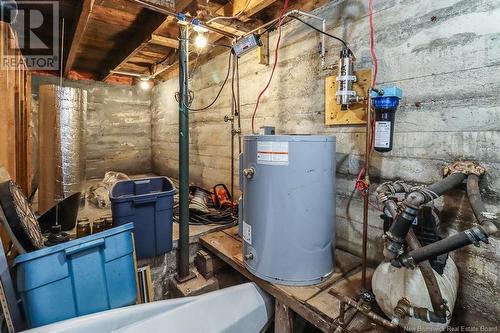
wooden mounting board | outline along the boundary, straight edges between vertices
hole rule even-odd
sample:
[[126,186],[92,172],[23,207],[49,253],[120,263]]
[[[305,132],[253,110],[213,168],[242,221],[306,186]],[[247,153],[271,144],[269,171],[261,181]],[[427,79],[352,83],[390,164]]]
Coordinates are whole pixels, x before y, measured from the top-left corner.
[[[340,107],[336,102],[336,76],[329,76],[325,78],[325,125],[365,125],[367,120],[366,107],[367,99],[364,102],[352,104],[347,111],[342,111]],[[353,84],[353,90],[360,96],[366,97],[367,92],[371,84],[372,72],[370,69],[356,71],[355,74],[359,80]]]
[[[242,243],[238,235],[238,227],[228,229],[208,234],[200,237],[200,244],[247,278],[256,283],[264,290],[275,298],[279,304],[286,306],[324,332],[332,332],[337,328],[336,320],[339,315],[340,300],[328,292],[333,288],[337,293],[351,297],[355,297],[359,290],[361,275],[361,259],[337,248],[335,252],[335,271],[328,279],[316,285],[301,287],[277,285],[260,279],[251,274],[243,265],[242,254]],[[366,274],[371,277],[373,270],[369,269]],[[352,318],[357,318],[353,314]]]

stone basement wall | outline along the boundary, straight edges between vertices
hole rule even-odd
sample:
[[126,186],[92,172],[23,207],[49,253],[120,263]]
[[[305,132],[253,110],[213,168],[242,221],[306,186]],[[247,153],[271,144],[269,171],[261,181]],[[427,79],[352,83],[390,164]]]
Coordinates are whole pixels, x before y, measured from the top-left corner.
[[[376,48],[379,59],[379,85],[399,85],[405,94],[397,114],[393,152],[383,154],[374,153],[371,171],[376,181],[403,179],[416,183],[430,183],[440,179],[442,167],[455,160],[468,159],[479,161],[489,170],[483,187],[490,211],[498,212],[500,184],[500,99],[497,94],[500,89],[500,1],[414,0],[375,1]],[[359,195],[353,192],[354,178],[360,167],[364,153],[365,131],[362,127],[328,127],[324,125],[324,77],[329,74],[319,68],[318,48],[320,35],[297,22],[286,24],[278,65],[272,85],[262,99],[256,125],[275,125],[279,133],[307,133],[336,135],[337,142],[337,245],[354,253],[361,252],[362,201]],[[458,302],[454,316],[457,323],[488,325],[498,324],[500,319],[499,286],[499,238],[492,238],[490,246],[472,247],[453,253],[461,274]],[[190,180],[208,187],[221,182],[230,183],[230,124],[222,122],[224,115],[230,114],[230,90],[228,86],[215,106],[205,112],[190,114]],[[152,96],[153,169],[156,173],[178,176],[178,110],[174,95],[178,88],[178,77],[156,86]],[[327,18],[328,32],[346,38],[357,58],[356,68],[371,68],[367,1],[334,1],[314,13]],[[243,56],[240,62],[243,134],[250,134],[250,118],[256,98],[269,76],[271,67],[258,65],[256,53]],[[192,89],[195,93],[194,108],[206,105],[212,100],[224,78],[227,66],[227,55],[223,54],[192,71]],[[444,235],[466,228],[474,221],[464,193],[462,188],[435,203],[445,207],[443,214]],[[380,260],[382,247],[382,224],[378,212],[370,209],[369,250],[370,260]],[[338,43],[327,38],[327,63],[336,63],[340,48]],[[271,54],[274,50],[276,34],[271,35]]]
[[[92,81],[70,81],[64,80],[64,85],[88,90],[87,133],[87,171],[87,178],[102,178],[105,172],[110,170],[124,172],[128,174],[141,174],[151,172],[151,133],[150,92],[145,92],[133,86],[121,85],[113,85]],[[54,77],[42,77],[34,76],[32,83],[32,101],[34,117],[32,127],[35,133],[34,148],[37,144],[38,87],[42,84],[59,84],[59,79]],[[35,159],[34,168],[38,164]],[[32,150],[36,156],[36,149]]]

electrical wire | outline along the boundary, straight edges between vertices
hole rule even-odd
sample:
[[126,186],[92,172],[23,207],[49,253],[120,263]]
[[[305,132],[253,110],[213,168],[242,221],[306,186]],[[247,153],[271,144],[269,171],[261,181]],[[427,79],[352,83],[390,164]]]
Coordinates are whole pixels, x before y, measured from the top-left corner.
[[232,19],[236,19],[240,17],[248,8],[252,0],[247,0],[245,7],[236,14],[233,16],[221,16],[215,17],[207,21],[206,24],[209,24],[217,20],[225,19],[223,20]]
[[298,17],[293,15],[289,15],[288,17],[290,17],[294,19],[299,21],[305,25],[318,32],[336,40],[341,42],[344,46],[346,48],[348,48],[347,44],[344,40],[340,38],[323,31],[305,21]]
[[198,112],[199,111],[203,111],[209,108],[214,105],[220,96],[229,78],[231,70],[232,53],[230,51],[229,54],[229,61],[226,76],[218,92],[212,102],[207,105],[207,106],[200,108],[190,108],[192,101],[187,105],[183,102],[182,101],[183,106],[187,108],[190,111]]
[[[194,199],[201,196],[195,191],[191,200],[190,198],[189,221],[189,225],[228,225],[236,223],[237,219],[236,211],[237,206],[231,207],[220,207],[215,204],[212,197],[214,193],[198,186],[191,186],[189,190],[193,191],[194,190],[204,192],[206,197],[205,207],[201,210],[199,205]],[[179,222],[178,194],[174,195],[174,212],[173,221],[177,223]]]
[[280,41],[281,43],[283,17],[288,7],[289,0],[285,0],[283,7],[280,13],[277,26],[278,26],[278,36],[275,49],[275,54],[273,67],[269,78],[266,85],[259,94],[257,98],[256,104],[252,116],[252,133],[255,134],[255,119],[257,111],[259,106],[260,100],[263,95],[267,90],[273,78],[278,61],[279,51]]
[[373,77],[372,82],[372,87],[373,89],[376,85],[378,70],[378,59],[375,50],[375,39],[374,35],[373,14],[373,0],[369,0],[369,12],[370,34],[370,50],[372,58],[374,69]]

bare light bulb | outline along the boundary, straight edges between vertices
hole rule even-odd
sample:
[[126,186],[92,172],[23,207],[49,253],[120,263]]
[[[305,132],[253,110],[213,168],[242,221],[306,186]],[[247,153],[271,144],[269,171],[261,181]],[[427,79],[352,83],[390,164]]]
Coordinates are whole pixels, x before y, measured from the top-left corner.
[[206,47],[206,46],[208,42],[206,38],[203,33],[198,33],[198,34],[195,39],[195,44],[198,48],[202,48]]
[[147,90],[151,89],[152,85],[152,84],[150,80],[142,80],[142,78],[139,82],[139,87],[143,90]]

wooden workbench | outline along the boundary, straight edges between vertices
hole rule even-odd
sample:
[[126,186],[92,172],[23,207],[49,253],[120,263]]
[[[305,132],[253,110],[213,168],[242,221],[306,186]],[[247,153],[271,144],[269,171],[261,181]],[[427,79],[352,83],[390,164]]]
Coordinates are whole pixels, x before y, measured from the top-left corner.
[[[296,313],[324,332],[334,332],[338,327],[341,301],[337,297],[332,295],[331,291],[339,295],[354,297],[358,296],[361,285],[361,261],[358,257],[337,249],[335,253],[335,271],[327,280],[315,285],[304,287],[295,287],[279,285],[267,282],[252,275],[244,266],[242,260],[242,243],[238,235],[238,227],[228,229],[201,236],[200,241],[202,245],[246,277],[257,284],[275,298],[275,333],[291,332],[293,313]],[[344,327],[351,332],[386,332],[386,329],[373,323],[362,314],[351,308],[346,313],[347,323]],[[373,272],[370,268],[367,274],[370,279]]]

